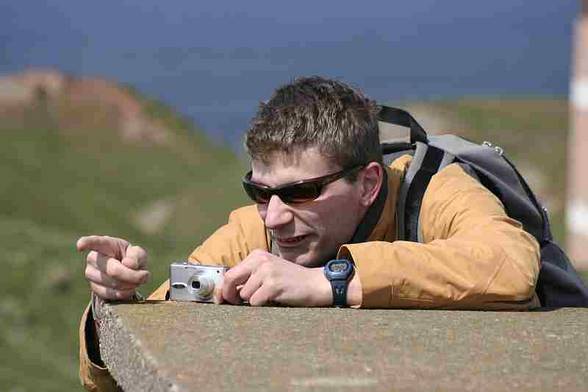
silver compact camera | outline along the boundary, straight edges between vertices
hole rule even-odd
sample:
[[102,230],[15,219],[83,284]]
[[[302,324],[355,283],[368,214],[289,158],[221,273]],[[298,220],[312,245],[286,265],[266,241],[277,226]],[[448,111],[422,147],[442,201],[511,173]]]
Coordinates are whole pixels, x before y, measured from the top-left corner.
[[182,262],[175,262],[170,265],[170,300],[179,301],[213,302],[213,295],[215,287],[220,287],[227,268],[219,266],[212,266],[195,264],[184,261]]

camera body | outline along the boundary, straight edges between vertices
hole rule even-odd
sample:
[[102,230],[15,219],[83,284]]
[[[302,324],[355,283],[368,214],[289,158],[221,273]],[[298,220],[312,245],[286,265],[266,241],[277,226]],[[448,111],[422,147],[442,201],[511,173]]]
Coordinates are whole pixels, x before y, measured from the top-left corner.
[[169,299],[176,301],[184,301],[213,302],[213,295],[215,287],[221,287],[226,268],[221,266],[212,266],[195,264],[184,261],[170,264],[170,292]]

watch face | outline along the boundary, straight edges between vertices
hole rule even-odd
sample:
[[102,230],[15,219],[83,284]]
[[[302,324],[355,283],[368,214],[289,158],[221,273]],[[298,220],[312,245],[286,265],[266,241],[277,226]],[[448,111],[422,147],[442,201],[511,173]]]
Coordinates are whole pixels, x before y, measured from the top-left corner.
[[333,263],[331,264],[329,269],[333,272],[337,273],[340,272],[345,272],[348,268],[348,267],[347,263],[343,262],[336,262],[338,263]]
[[347,280],[353,273],[353,264],[347,260],[341,259],[336,259],[328,262],[325,267],[325,274],[329,280]]

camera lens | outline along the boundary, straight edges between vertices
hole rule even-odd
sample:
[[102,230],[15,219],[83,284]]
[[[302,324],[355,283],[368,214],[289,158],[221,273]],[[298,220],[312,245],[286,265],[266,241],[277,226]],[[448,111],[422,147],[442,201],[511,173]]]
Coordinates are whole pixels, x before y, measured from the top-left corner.
[[210,279],[209,277],[200,275],[201,276],[194,276],[191,281],[190,284],[191,289],[194,294],[201,299],[206,299],[212,296],[214,290],[215,284],[214,280]]

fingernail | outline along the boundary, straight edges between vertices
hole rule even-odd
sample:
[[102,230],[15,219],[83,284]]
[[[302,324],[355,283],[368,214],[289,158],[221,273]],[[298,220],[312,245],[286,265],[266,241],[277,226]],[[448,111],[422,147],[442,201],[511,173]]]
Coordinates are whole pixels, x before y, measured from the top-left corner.
[[81,250],[81,244],[84,238],[85,237],[80,237],[76,242],[76,249],[79,253]]

